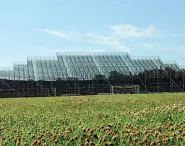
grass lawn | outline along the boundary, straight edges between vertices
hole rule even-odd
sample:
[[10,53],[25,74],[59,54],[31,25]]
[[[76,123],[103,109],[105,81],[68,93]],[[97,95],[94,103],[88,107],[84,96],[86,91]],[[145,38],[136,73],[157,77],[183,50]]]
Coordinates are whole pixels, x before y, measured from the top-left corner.
[[43,98],[14,98],[0,99],[0,145],[45,145],[49,146],[60,145],[97,145],[95,146],[102,145],[152,145],[150,146],[159,145],[159,146],[166,145],[185,145],[185,94],[181,93],[182,94],[155,94],[141,95],[143,94],[135,95],[109,95],[93,96],[65,97]]

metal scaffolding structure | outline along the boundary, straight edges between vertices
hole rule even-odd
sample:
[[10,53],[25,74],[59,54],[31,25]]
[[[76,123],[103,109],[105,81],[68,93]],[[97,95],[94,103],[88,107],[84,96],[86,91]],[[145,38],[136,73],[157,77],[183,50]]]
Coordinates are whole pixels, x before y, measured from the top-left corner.
[[14,63],[12,68],[0,68],[0,96],[4,97],[29,96],[53,96],[67,94],[73,94],[78,95],[83,94],[87,94],[110,93],[110,87],[112,86],[139,85],[140,93],[159,92],[175,92],[184,91],[184,70],[174,61],[167,62],[163,62],[159,57],[132,57],[127,53],[106,53],[99,52],[101,53],[58,53],[53,57],[28,57],[26,62],[18,62]]

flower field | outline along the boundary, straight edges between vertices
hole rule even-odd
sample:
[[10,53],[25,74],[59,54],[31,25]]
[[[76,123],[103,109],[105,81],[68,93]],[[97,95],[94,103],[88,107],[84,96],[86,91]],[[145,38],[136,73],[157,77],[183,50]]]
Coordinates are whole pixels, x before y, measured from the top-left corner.
[[68,145],[72,146],[76,145],[83,146],[99,146],[103,145],[107,146],[116,145],[130,145],[134,146],[139,145],[161,146],[165,145],[169,146],[172,145],[176,146],[185,145],[185,94],[155,94],[141,95],[143,94],[135,95],[112,95],[68,97],[40,98],[27,98],[5,99],[0,99],[0,145],[7,145],[12,146],[17,145],[28,146],[26,145],[51,146]]

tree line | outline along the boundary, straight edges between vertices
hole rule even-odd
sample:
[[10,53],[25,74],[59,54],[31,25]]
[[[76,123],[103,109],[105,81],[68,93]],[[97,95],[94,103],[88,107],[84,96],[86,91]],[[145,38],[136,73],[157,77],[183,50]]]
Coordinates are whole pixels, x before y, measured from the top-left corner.
[[174,70],[170,68],[166,68],[164,69],[155,69],[148,71],[146,70],[142,72],[138,73],[131,73],[126,75],[122,73],[115,71],[111,71],[108,76],[103,75],[99,74],[95,75],[91,80],[80,80],[76,78],[69,78],[65,79],[59,78],[55,81],[45,81],[41,80],[37,81],[31,80],[26,81],[12,80],[1,80],[0,85],[0,90],[1,88],[0,95],[2,97],[6,97],[37,96],[55,96],[55,95],[59,96],[65,94],[73,94],[78,95],[87,94],[110,93],[110,86],[121,85],[119,86],[128,85],[139,85],[140,89],[140,92],[146,93],[153,92],[180,92],[184,91],[185,77],[185,70]]

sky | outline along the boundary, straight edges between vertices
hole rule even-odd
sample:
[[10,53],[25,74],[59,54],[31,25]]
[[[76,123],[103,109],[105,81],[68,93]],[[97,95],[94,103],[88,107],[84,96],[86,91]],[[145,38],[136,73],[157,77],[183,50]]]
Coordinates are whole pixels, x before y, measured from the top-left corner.
[[102,0],[15,0],[0,0],[0,67],[10,67],[17,62],[25,62],[28,57],[41,56],[46,57],[51,56],[55,56],[55,52],[127,52],[132,56],[159,56],[164,61],[170,61],[175,60],[179,65],[185,65],[185,8],[184,10],[185,0]]

